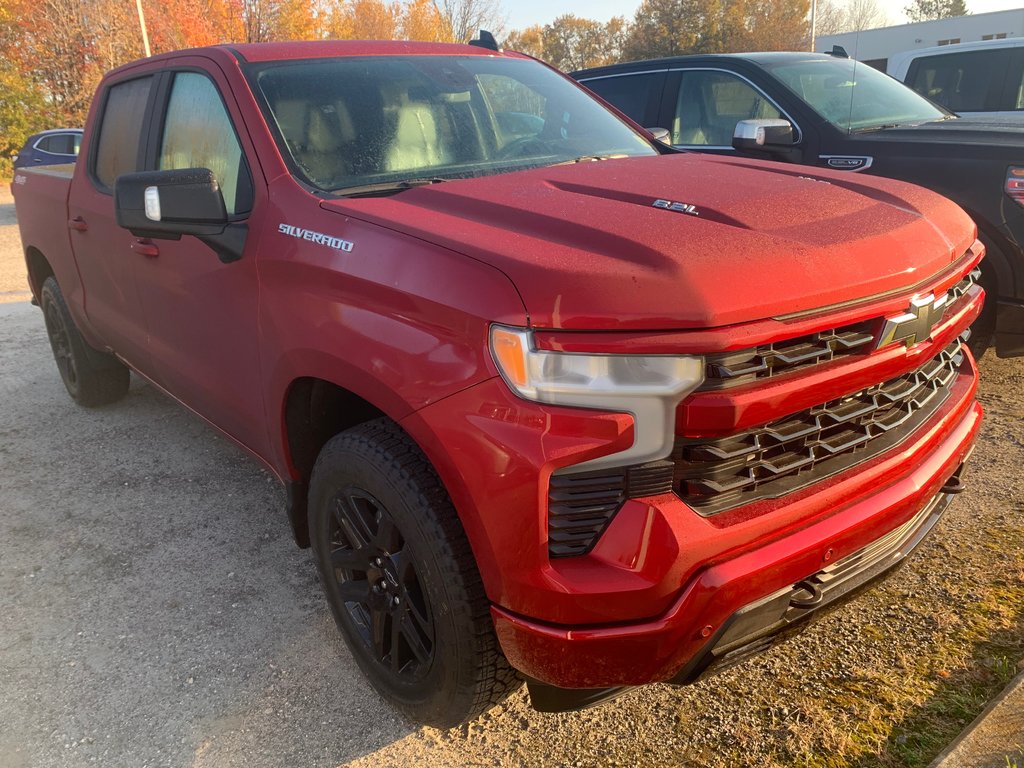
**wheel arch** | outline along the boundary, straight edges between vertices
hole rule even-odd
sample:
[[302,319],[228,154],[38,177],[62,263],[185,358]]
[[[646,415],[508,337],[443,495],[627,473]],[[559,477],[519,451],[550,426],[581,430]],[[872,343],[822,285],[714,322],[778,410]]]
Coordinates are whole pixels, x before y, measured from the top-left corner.
[[43,283],[47,277],[55,276],[55,272],[51,264],[42,252],[34,246],[28,246],[25,250],[25,258],[30,287],[34,298],[38,301]]

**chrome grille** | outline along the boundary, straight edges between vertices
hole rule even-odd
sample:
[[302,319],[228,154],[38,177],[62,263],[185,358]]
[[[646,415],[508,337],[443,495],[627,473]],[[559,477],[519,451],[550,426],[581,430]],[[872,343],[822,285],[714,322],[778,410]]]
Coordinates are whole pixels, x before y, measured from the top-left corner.
[[[885,318],[879,318],[781,341],[739,351],[706,355],[705,381],[700,388],[705,391],[730,387],[796,370],[830,362],[835,359],[872,350]],[[975,268],[947,291],[946,308],[950,307],[980,280],[980,268]]]
[[742,434],[712,440],[678,439],[672,457],[675,466],[674,487],[679,496],[702,515],[715,514],[759,499],[776,497],[796,490],[859,463],[897,444],[933,413],[945,399],[963,361],[962,338],[953,342],[940,354],[916,370],[848,396],[825,403]]

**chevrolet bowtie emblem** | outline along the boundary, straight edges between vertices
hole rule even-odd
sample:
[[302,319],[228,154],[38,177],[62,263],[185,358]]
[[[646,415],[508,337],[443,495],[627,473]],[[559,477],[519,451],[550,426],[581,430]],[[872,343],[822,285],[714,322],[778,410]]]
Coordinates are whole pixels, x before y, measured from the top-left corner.
[[947,299],[947,294],[936,298],[932,295],[912,299],[909,311],[893,317],[887,318],[876,348],[880,348],[895,342],[903,342],[909,347],[928,339],[933,328],[941,318]]

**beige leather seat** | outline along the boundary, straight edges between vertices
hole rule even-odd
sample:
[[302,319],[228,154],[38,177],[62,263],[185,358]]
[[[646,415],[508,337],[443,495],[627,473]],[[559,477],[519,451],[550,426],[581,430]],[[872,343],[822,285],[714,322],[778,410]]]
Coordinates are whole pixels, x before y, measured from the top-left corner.
[[433,107],[428,102],[408,101],[398,108],[395,135],[386,153],[385,166],[388,171],[416,170],[444,165],[450,161],[450,153],[440,140],[436,116]]
[[313,180],[324,182],[331,182],[352,174],[350,146],[357,138],[350,114],[342,103],[313,106],[309,109],[306,150],[300,153],[299,161],[307,170]]
[[330,183],[351,173],[351,145],[358,139],[350,113],[343,102],[312,105],[307,100],[279,100],[275,106],[274,112],[277,123],[293,158],[310,180],[319,183]]

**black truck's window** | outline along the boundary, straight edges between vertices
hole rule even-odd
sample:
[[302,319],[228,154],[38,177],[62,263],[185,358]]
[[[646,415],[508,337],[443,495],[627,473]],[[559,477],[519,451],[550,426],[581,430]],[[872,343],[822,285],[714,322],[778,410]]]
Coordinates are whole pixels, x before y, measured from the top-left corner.
[[106,188],[112,189],[117,176],[138,170],[137,166],[142,125],[152,81],[152,77],[144,77],[112,85],[108,92],[99,132],[95,162],[93,172],[97,180]]
[[737,123],[742,120],[759,118],[776,119],[781,117],[780,111],[751,85],[742,79],[728,72],[705,70],[683,71],[675,117],[671,130],[671,142],[676,145],[730,147]]
[[252,183],[242,155],[242,150],[229,115],[213,82],[204,75],[192,72],[180,72],[175,75],[167,111],[158,168],[162,170],[206,168],[213,172],[221,187],[227,212],[231,215],[248,212],[252,204]]
[[660,103],[663,84],[666,76],[666,72],[646,72],[640,73],[601,78],[583,81],[585,86],[634,120],[644,125],[654,120]]

